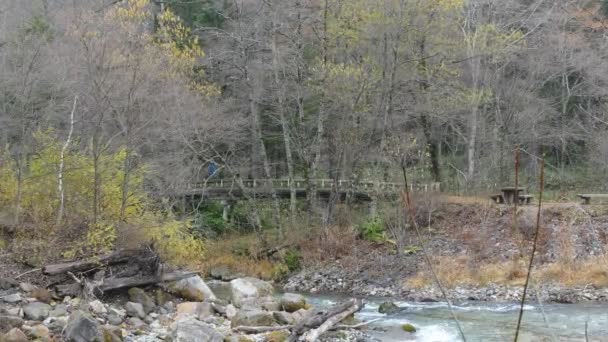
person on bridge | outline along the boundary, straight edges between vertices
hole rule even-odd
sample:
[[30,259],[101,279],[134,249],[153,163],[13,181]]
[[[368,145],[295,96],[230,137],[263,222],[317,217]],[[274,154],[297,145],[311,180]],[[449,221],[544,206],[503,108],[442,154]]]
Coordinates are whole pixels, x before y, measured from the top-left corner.
[[209,165],[208,166],[208,177],[210,178],[215,176],[218,170],[218,167],[215,161],[211,161]]

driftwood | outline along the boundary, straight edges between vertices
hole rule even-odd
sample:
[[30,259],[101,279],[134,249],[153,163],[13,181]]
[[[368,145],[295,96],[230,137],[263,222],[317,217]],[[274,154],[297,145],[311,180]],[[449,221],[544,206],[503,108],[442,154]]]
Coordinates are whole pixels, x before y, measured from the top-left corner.
[[328,319],[317,328],[309,331],[304,334],[300,339],[301,341],[308,342],[313,342],[317,340],[321,335],[331,329],[335,325],[343,320],[361,309],[363,305],[361,300],[355,300],[351,302],[352,304],[348,309],[337,314],[333,316]]
[[[298,339],[306,341],[315,341],[320,335],[329,330],[335,325],[350,315],[360,310],[363,307],[362,300],[352,299],[346,302],[341,303],[326,309],[319,309],[314,311],[299,322],[296,325],[293,329],[288,341],[293,342],[297,341]],[[310,339],[311,337],[315,339]]]
[[[104,279],[99,285],[95,286],[93,290],[103,292],[124,288],[150,285],[162,282],[176,281],[197,275],[197,273],[191,272],[173,272],[171,273],[167,273],[160,276],[145,276],[121,278],[112,278]],[[54,288],[59,296],[76,296],[80,294],[83,288],[81,283],[71,283],[69,284],[58,285]]]
[[275,331],[284,330],[289,330],[295,327],[292,325],[284,325],[280,326],[262,326],[258,327],[252,326],[239,326],[231,330],[238,333],[253,334],[258,334]]
[[85,260],[57,264],[47,265],[41,269],[44,275],[57,275],[69,272],[80,272],[89,270],[101,266],[110,265],[120,263],[125,263],[131,261],[143,252],[140,250],[124,250],[100,257],[92,258]]

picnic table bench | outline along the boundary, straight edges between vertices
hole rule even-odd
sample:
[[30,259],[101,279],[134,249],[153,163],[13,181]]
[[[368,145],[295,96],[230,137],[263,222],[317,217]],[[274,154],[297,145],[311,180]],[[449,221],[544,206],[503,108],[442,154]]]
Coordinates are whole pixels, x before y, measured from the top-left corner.
[[578,194],[577,196],[583,200],[586,205],[590,204],[592,198],[608,198],[608,194]]
[[523,194],[526,188],[520,187],[505,187],[501,189],[501,193],[490,196],[493,201],[500,204],[510,204],[514,203],[516,197],[518,199],[518,203],[525,204],[530,204],[534,196],[527,194]]

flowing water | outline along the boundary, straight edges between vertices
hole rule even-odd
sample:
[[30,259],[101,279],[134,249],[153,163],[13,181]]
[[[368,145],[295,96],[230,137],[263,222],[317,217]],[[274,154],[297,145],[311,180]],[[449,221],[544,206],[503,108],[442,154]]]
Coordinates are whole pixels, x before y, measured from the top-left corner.
[[[393,302],[404,310],[396,314],[386,315],[378,313],[378,305],[387,299],[368,298],[365,307],[355,317],[362,321],[378,320],[370,325],[370,334],[383,341],[410,341],[441,342],[462,341],[457,328],[445,303],[418,303],[398,301]],[[587,325],[588,341],[608,341],[608,304],[543,304],[544,316],[539,305],[532,304],[525,307],[519,341],[585,341],[585,326]],[[518,319],[519,303],[497,303],[467,302],[452,305],[464,331],[467,341],[512,341]],[[322,306],[331,305],[345,298],[338,296],[307,295],[313,305]],[[413,324],[417,329],[416,333],[405,333],[400,326],[406,323]]]

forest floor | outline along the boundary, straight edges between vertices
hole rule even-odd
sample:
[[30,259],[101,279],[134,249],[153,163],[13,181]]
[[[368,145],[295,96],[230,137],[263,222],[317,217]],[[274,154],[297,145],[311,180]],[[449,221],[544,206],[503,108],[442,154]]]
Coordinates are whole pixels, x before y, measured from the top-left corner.
[[[527,273],[538,208],[534,205],[520,206],[516,218],[511,207],[493,204],[482,198],[447,196],[441,198],[431,214],[430,224],[421,224],[420,229],[428,255],[442,285],[450,290],[455,297],[489,300],[506,300],[518,298]],[[414,230],[409,229],[402,233],[401,253],[397,253],[396,245],[371,243],[360,239],[347,240],[351,248],[339,248],[332,246],[307,244],[304,253],[305,266],[303,271],[290,277],[285,288],[316,292],[346,292],[367,295],[410,297],[417,299],[439,298],[438,291]],[[542,296],[551,301],[573,302],[583,300],[608,300],[608,255],[606,251],[608,231],[608,206],[585,206],[574,203],[550,203],[543,206],[537,252],[532,275],[533,283],[541,288]],[[333,255],[327,250],[342,250],[341,255]],[[337,236],[336,241],[345,240]]]

